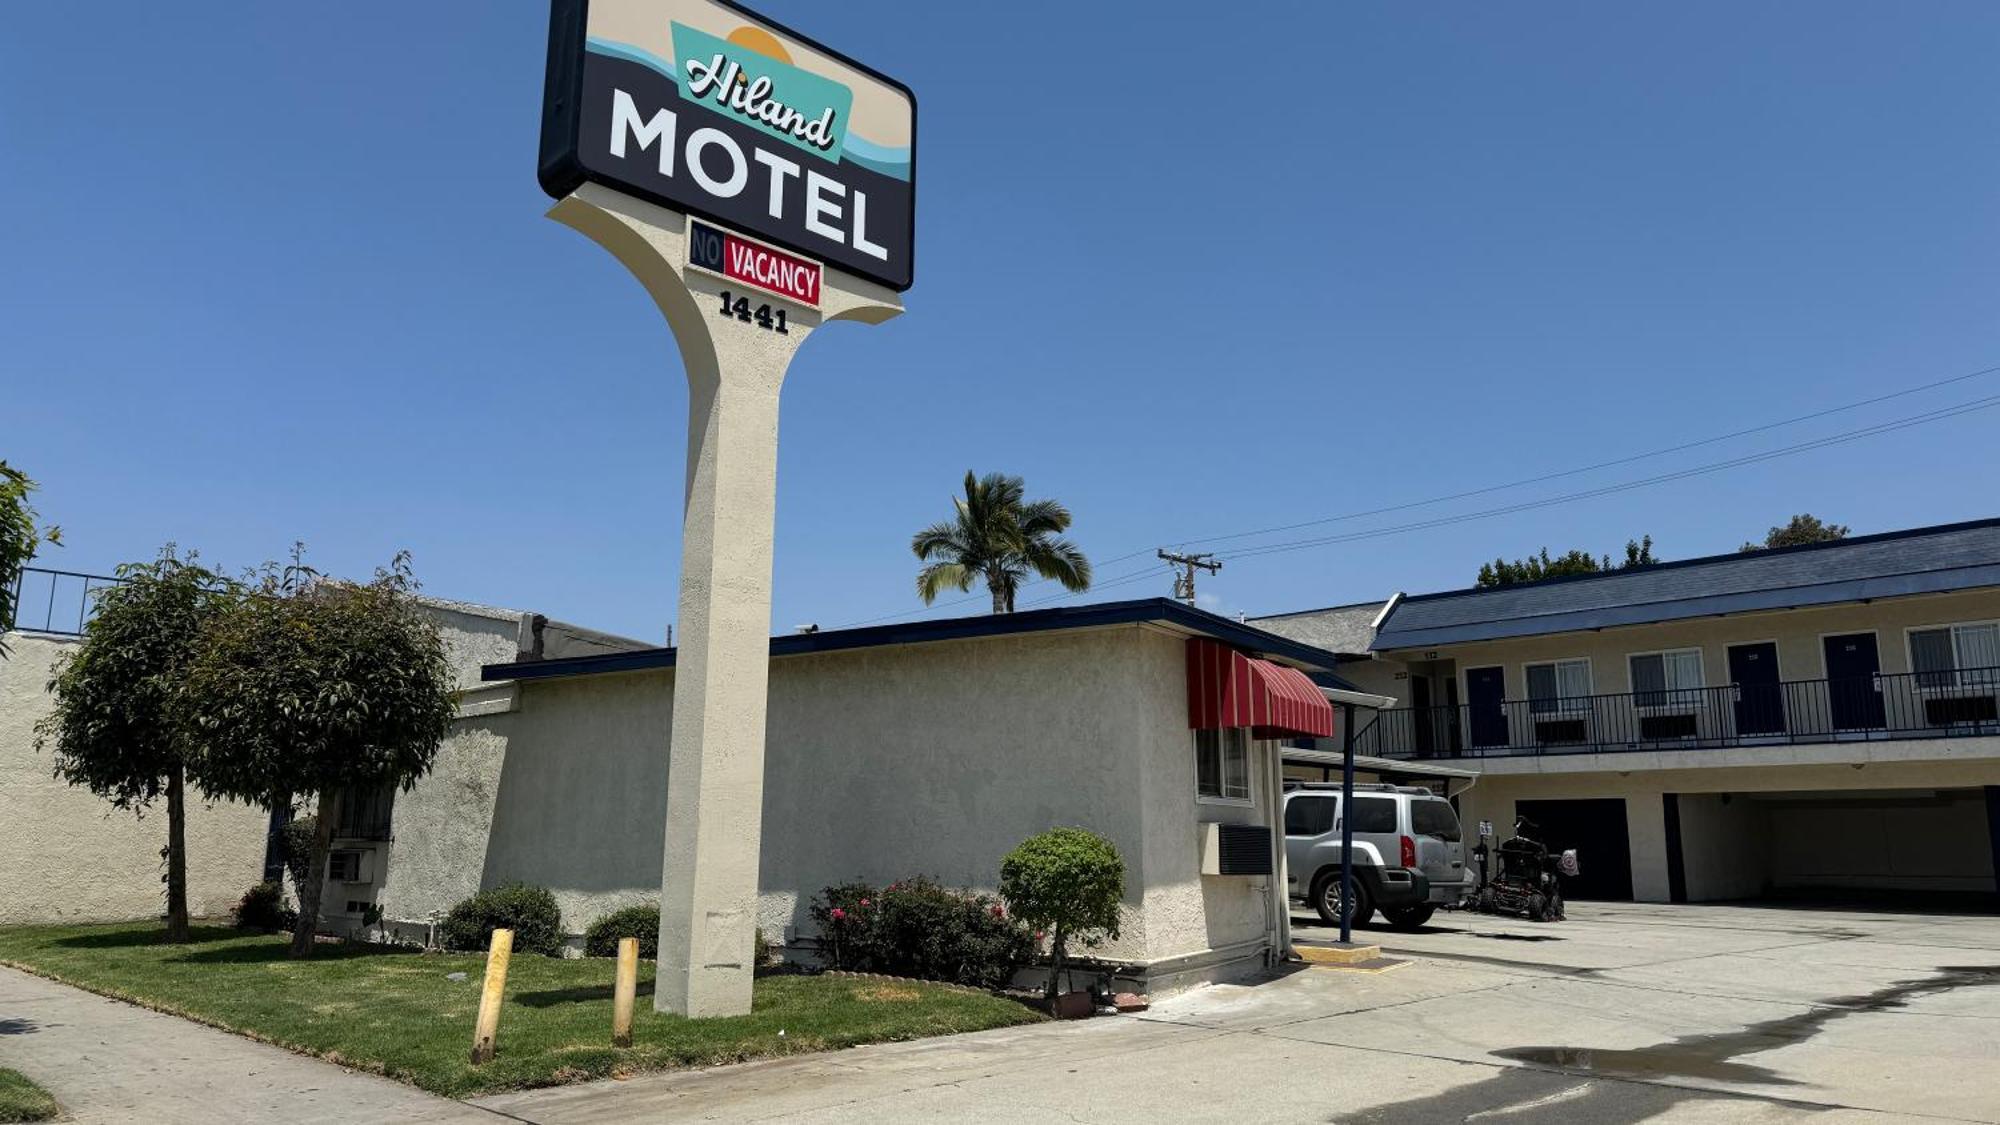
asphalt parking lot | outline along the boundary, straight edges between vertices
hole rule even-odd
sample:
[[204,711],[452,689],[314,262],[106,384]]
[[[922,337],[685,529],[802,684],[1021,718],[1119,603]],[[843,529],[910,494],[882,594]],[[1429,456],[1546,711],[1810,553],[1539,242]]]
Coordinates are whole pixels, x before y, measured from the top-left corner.
[[[1362,931],[1408,963],[1380,974],[1301,967],[1258,985],[1219,985],[1164,1001],[1145,1014],[1016,1029],[501,1097],[476,1103],[522,1121],[790,1121],[1376,1122],[1623,1123],[1654,1120],[1783,1121],[1806,1118],[2000,1121],[2000,917],[1750,907],[1573,904],[1563,924],[1442,913],[1423,932]],[[1335,936],[1302,916],[1296,937],[1309,942]]]

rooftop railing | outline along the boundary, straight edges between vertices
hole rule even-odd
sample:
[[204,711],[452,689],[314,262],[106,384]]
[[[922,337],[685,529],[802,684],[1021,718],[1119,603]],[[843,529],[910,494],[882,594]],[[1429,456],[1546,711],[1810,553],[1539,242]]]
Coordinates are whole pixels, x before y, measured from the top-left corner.
[[14,589],[14,621],[0,620],[0,632],[9,629],[65,635],[81,635],[95,609],[92,592],[121,583],[116,577],[57,570],[30,566],[22,568]]
[[1356,752],[1395,760],[1701,749],[1864,740],[2000,735],[2000,667],[1909,673],[1883,673],[1856,679],[1791,681],[1573,697],[1554,697],[1380,712],[1356,737]]

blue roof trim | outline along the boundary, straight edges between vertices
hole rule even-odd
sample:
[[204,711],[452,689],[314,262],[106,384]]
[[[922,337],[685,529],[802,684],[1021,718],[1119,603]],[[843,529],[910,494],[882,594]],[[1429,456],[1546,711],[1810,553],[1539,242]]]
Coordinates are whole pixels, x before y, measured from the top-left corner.
[[1371,647],[1377,652],[1637,625],[1735,613],[1769,611],[2000,585],[2000,518],[1912,529],[1802,546],[1723,555],[1491,588],[1440,592],[1404,598],[1384,622]]
[[[772,637],[769,652],[774,657],[961,639],[1015,635],[1123,624],[1156,623],[1179,627],[1256,653],[1297,663],[1318,671],[1314,679],[1342,689],[1359,690],[1333,673],[1339,655],[1296,642],[1164,597],[981,616]],[[481,669],[481,680],[530,680],[671,668],[676,663],[676,650],[669,647],[570,658],[490,664]]]

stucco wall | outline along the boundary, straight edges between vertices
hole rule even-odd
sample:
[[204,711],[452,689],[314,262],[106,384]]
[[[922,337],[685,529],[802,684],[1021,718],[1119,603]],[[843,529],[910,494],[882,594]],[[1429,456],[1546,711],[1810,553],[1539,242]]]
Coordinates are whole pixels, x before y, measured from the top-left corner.
[[[953,885],[991,890],[1002,855],[1024,837],[1054,825],[1085,826],[1114,840],[1128,865],[1127,924],[1105,956],[1150,961],[1261,939],[1265,929],[1261,880],[1199,876],[1198,819],[1249,819],[1267,813],[1268,798],[1248,810],[1195,804],[1192,742],[1186,723],[1183,638],[1146,627],[1128,627],[857,650],[780,659],[771,668],[759,924],[773,938],[812,933],[806,900],[830,882],[927,874]],[[436,773],[396,801],[395,841],[381,898],[389,918],[419,920],[474,888],[519,879],[551,886],[572,932],[613,908],[656,896],[661,867],[673,675],[648,672],[522,683],[518,712],[462,720]]]
[[[32,634],[10,633],[5,637],[12,656],[0,659],[0,924],[122,920],[158,916],[164,909],[161,857],[167,831],[164,802],[141,818],[53,778],[51,756],[34,749],[34,726],[53,706],[45,688],[54,662],[78,642]],[[223,916],[262,872],[266,819],[263,810],[230,803],[209,806],[190,798],[187,832],[190,911],[198,916]]]
[[1773,823],[1764,804],[1738,794],[1714,793],[1689,793],[1678,796],[1686,895],[1690,902],[1734,900],[1757,897],[1770,888],[1770,857]]

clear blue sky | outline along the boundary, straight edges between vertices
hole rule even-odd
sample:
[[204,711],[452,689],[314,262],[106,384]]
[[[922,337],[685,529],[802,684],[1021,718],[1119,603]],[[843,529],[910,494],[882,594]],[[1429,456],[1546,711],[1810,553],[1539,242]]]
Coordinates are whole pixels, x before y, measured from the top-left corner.
[[[816,333],[793,368],[784,403],[774,625],[838,624],[916,609],[908,535],[941,516],[965,469],[1013,471],[1074,509],[1076,538],[1114,580],[1156,545],[1410,501],[1628,455],[2000,364],[2000,5],[1985,3],[1016,4],[770,1],[766,11],[908,82],[921,98],[918,277],[900,321]],[[546,6],[525,1],[383,5],[35,4],[12,13],[0,52],[0,453],[44,482],[39,506],[71,539],[47,563],[99,571],[175,540],[232,569],[280,555],[298,538],[325,569],[360,574],[407,546],[430,593],[506,605],[656,639],[674,614],[686,392],[667,328],[619,265],[543,213],[533,174]],[[1724,551],[1802,509],[1870,531],[2000,514],[2000,411],[1988,411],[1792,458],[1552,508],[1231,563],[1204,587],[1224,611],[1271,612],[1467,584],[1482,559],[1540,548],[1610,550],[1647,531],[1665,558]],[[1672,470],[2000,392],[1991,375],[1846,415],[1563,481],[1322,528],[1328,534],[1449,515]],[[1167,593],[1160,578],[1104,588],[1095,598]]]

